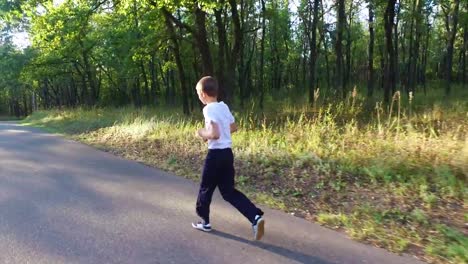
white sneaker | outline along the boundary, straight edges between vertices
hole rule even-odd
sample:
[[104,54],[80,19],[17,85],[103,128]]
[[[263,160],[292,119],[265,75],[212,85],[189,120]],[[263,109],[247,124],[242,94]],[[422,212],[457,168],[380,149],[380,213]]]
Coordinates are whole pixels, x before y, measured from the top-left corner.
[[212,230],[211,225],[212,224],[205,224],[202,222],[198,222],[196,223],[192,223],[192,227],[199,230],[206,232],[210,232]]
[[254,237],[255,240],[259,240],[263,237],[264,233],[265,220],[264,220],[262,216],[258,215],[256,215],[253,225],[252,225]]

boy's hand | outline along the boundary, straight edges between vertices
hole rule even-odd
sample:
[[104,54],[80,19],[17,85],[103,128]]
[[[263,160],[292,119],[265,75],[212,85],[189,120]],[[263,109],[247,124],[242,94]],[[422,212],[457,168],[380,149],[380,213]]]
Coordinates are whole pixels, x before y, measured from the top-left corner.
[[219,128],[218,124],[212,121],[211,121],[209,126],[206,128],[202,128],[197,131],[198,136],[199,136],[205,140],[212,139],[216,140],[219,139],[220,135]]
[[207,138],[204,137],[205,129],[206,128],[202,128],[197,130],[196,135],[197,136],[201,138],[205,141],[207,141]]
[[231,123],[230,126],[230,130],[231,134],[237,131],[238,129],[237,125],[235,123]]

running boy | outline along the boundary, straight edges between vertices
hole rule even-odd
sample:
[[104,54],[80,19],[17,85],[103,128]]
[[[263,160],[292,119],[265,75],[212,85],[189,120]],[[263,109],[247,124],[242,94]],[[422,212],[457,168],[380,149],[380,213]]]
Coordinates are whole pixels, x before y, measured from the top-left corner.
[[196,86],[196,91],[201,102],[206,105],[203,109],[203,113],[205,121],[205,128],[200,129],[196,132],[202,139],[208,141],[208,153],[204,165],[202,176],[196,207],[196,212],[203,220],[197,223],[192,223],[193,227],[206,232],[211,231],[211,226],[209,217],[210,209],[210,205],[215,188],[218,187],[223,198],[231,204],[251,222],[255,240],[261,239],[264,233],[264,225],[263,212],[258,208],[242,193],[234,188],[234,171],[231,134],[237,130],[233,116],[225,102],[217,102],[218,90],[218,84],[216,79],[210,76],[207,76],[200,79]]

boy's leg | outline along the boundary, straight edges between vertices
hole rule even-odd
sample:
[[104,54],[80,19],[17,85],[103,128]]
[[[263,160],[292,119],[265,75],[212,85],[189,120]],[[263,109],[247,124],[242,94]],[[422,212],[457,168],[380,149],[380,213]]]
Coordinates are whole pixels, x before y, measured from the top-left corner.
[[199,192],[196,205],[196,211],[199,216],[204,220],[206,224],[210,223],[209,215],[210,213],[210,206],[212,198],[213,193],[216,187],[216,164],[213,157],[209,152],[206,158],[202,175],[202,180],[201,180]]
[[263,215],[263,212],[258,208],[242,193],[235,188],[234,178],[235,172],[233,165],[233,155],[231,150],[227,150],[222,153],[224,162],[223,170],[219,172],[218,187],[223,198],[230,203],[252,223],[254,223],[256,215]]

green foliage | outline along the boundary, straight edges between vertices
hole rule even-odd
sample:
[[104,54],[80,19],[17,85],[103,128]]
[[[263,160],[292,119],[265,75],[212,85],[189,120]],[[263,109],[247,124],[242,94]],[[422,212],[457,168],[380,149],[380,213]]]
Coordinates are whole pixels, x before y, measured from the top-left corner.
[[322,224],[327,224],[325,225],[332,226],[338,228],[338,227],[346,225],[348,222],[349,221],[347,216],[343,214],[337,214],[323,213],[319,213],[317,216],[317,221]]
[[[101,106],[133,104],[137,106],[158,104],[164,101],[173,105],[188,101],[191,111],[198,102],[194,95],[183,101],[182,87],[193,87],[202,72],[201,50],[208,51],[214,66],[213,73],[226,83],[222,88],[231,89],[229,101],[239,101],[243,106],[250,101],[257,103],[261,95],[266,104],[275,103],[279,100],[292,102],[303,101],[311,90],[316,90],[316,103],[336,100],[340,94],[334,82],[336,61],[335,46],[336,31],[335,18],[336,7],[330,1],[320,1],[317,34],[316,84],[309,84],[310,70],[311,20],[313,16],[313,1],[301,1],[297,4],[287,1],[267,0],[264,15],[259,2],[245,1],[233,8],[229,1],[198,1],[196,7],[192,1],[147,1],[133,0],[113,1],[67,0],[59,4],[51,0],[3,1],[0,10],[2,37],[11,38],[11,32],[28,30],[32,48],[24,52],[29,62],[18,68],[23,85],[16,87],[20,94],[28,95],[35,90],[38,108],[82,105]],[[446,40],[445,14],[453,8],[452,1],[424,0],[417,8],[411,3],[398,6],[397,13],[399,38],[396,44],[400,52],[397,76],[402,95],[406,97],[408,67],[411,44],[418,42],[418,78],[416,87],[410,87],[414,94],[414,108],[418,107],[428,82],[442,77]],[[368,44],[367,11],[361,1],[346,1],[346,25],[343,39],[345,70],[348,91],[367,82]],[[374,84],[375,98],[383,98],[380,88],[384,76],[381,67],[384,60],[384,29],[383,16],[386,6],[382,1],[372,1],[375,11],[375,42],[373,63],[376,77]],[[172,18],[185,75],[185,80],[178,79],[178,69],[175,65],[174,47],[168,36],[167,28],[161,10],[167,10]],[[466,29],[466,5],[461,5],[455,50],[461,55],[465,46],[463,36]],[[453,67],[454,81],[460,83],[463,75],[462,56]],[[264,53],[260,54],[261,21],[264,16],[266,25]],[[206,30],[207,47],[201,47],[198,30]],[[29,113],[33,103],[29,100],[18,105],[20,109]],[[197,24],[196,8],[203,10],[204,26]],[[236,35],[236,13],[241,27],[240,38]],[[258,70],[261,56],[264,62],[263,77]],[[237,59],[231,59],[231,52],[238,47]],[[427,96],[434,96],[439,93],[432,91]],[[215,11],[219,11],[218,25]],[[16,55],[11,55],[10,60],[16,60]],[[3,95],[7,102],[10,95]],[[221,41],[225,41],[224,47],[220,47]],[[264,86],[259,88],[260,78]],[[229,68],[233,63],[234,73]]]
[[414,221],[419,224],[425,225],[429,224],[429,220],[425,212],[422,210],[418,208],[415,208],[411,213],[409,217]]
[[23,103],[24,98],[30,96],[31,86],[28,85],[21,80],[21,75],[23,67],[29,62],[31,53],[22,53],[14,49],[11,43],[8,42],[4,45],[0,46],[0,114],[8,113],[7,105],[15,106],[15,113],[10,114],[23,115],[25,114],[20,112],[19,106]]
[[437,228],[437,234],[429,238],[431,244],[426,248],[426,252],[432,255],[439,255],[451,260],[454,263],[464,263],[468,262],[468,240],[467,236],[459,231],[444,225],[438,225]]

